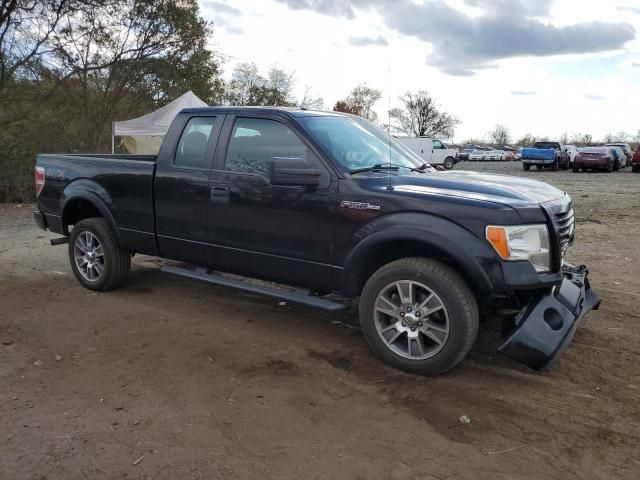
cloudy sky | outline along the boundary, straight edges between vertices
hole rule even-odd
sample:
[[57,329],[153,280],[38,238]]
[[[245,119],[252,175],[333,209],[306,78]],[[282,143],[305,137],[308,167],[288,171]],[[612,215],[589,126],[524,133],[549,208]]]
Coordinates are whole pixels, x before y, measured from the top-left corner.
[[514,138],[526,133],[556,137],[563,133],[589,133],[598,138],[610,132],[625,131],[635,133],[640,129],[640,0],[236,0],[200,0],[203,15],[214,22],[215,34],[210,46],[225,57],[225,76],[229,77],[236,62],[253,61],[265,72],[272,63],[294,72],[299,96],[308,85],[314,94],[322,97],[328,109],[360,82],[383,90],[383,99],[375,107],[383,122],[389,107],[399,106],[398,97],[407,90],[429,90],[444,109],[461,119],[455,138],[482,137],[497,123],[507,124]]

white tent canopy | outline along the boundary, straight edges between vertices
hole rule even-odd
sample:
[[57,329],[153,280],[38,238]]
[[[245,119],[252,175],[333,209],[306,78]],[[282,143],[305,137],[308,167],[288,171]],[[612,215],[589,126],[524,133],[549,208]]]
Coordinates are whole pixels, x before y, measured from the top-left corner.
[[174,118],[182,109],[207,106],[207,104],[197,97],[192,91],[189,91],[178,98],[166,105],[155,111],[140,117],[129,120],[117,122],[113,122],[113,136],[164,136],[168,130]]

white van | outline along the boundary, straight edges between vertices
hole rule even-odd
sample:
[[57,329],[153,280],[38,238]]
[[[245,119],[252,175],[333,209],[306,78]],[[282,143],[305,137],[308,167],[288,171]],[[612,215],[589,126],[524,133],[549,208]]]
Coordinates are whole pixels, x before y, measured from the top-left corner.
[[440,140],[432,139],[428,137],[397,137],[397,140],[421,157],[425,162],[434,165],[443,165],[445,169],[451,169],[456,162],[456,150],[450,148]]

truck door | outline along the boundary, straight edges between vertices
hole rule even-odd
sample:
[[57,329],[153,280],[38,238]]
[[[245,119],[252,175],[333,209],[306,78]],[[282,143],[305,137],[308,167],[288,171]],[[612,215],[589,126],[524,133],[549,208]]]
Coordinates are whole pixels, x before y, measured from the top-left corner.
[[166,137],[158,157],[154,189],[156,220],[156,232],[161,256],[201,264],[208,264],[210,250],[209,241],[209,224],[210,196],[209,181],[216,145],[225,115],[211,116],[213,115],[191,116],[185,115],[177,117]]
[[445,145],[441,141],[437,140],[433,140],[432,145],[433,143],[432,154],[432,159],[431,163],[438,164],[443,164],[447,154],[447,150]]
[[[243,116],[227,115],[216,154],[215,169],[211,176],[210,240],[214,247],[213,265],[225,270],[233,270],[242,274],[296,283],[317,288],[322,285],[330,286],[335,267],[330,266],[332,256],[335,201],[337,190],[337,181],[303,137],[295,132],[295,126],[288,119],[275,116]],[[303,186],[275,186],[270,184],[269,177],[270,160],[275,157],[290,157],[303,158],[323,172],[320,187],[311,189]]]

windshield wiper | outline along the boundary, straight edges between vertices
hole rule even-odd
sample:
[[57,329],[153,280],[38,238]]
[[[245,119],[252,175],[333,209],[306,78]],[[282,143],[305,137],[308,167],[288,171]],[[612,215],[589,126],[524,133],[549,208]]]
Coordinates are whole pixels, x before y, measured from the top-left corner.
[[405,168],[411,171],[420,172],[424,172],[426,168],[430,167],[430,165],[426,163],[418,167],[410,167],[403,165],[399,164],[387,163],[379,163],[371,166],[354,169],[350,170],[351,175],[364,172],[388,170],[395,171],[399,170],[401,168]]

